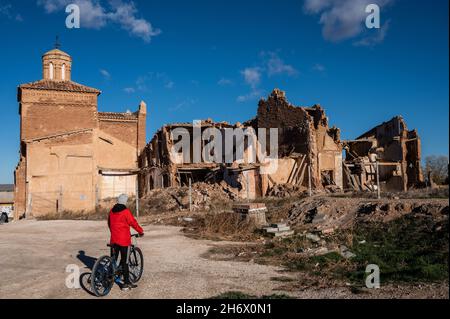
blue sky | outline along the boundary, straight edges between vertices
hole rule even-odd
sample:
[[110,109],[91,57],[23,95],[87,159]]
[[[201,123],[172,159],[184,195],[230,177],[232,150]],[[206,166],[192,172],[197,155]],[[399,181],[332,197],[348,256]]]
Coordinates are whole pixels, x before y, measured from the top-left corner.
[[[397,115],[405,118],[410,129],[416,128],[422,138],[423,155],[438,154],[448,155],[449,78],[448,1],[364,0],[240,0],[194,0],[190,1],[160,0],[155,1],[103,0],[0,0],[0,134],[1,138],[0,183],[12,183],[14,169],[19,157],[19,122],[16,85],[41,79],[41,55],[53,47],[55,36],[60,35],[62,49],[73,56],[72,80],[103,90],[98,102],[100,111],[135,111],[141,99],[149,105],[147,137],[148,141],[157,129],[166,123],[208,118],[219,121],[242,122],[255,116],[259,98],[267,96],[275,87],[285,90],[291,103],[303,106],[320,104],[325,108],[331,124],[341,128],[343,139],[354,138],[372,127]],[[363,10],[368,3],[380,4],[382,28],[369,30],[363,25],[367,14]],[[81,7],[81,29],[66,29],[65,5],[74,2]]]

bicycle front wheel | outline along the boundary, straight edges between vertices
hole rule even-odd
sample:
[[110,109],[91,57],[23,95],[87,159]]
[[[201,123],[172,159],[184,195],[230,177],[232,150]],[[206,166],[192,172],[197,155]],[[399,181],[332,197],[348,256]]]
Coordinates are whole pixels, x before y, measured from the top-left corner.
[[133,247],[131,250],[129,258],[129,263],[130,281],[133,283],[137,283],[141,278],[143,273],[144,265],[144,260],[142,251],[137,247]]
[[104,256],[99,258],[95,264],[92,271],[91,278],[91,284],[92,292],[98,297],[102,297],[107,295],[111,291],[114,281],[113,259],[109,256]]

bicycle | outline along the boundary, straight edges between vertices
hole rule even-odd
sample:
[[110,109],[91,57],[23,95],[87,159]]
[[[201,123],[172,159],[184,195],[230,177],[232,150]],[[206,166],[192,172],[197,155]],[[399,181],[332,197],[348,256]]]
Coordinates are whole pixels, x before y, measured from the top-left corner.
[[[103,297],[109,294],[114,284],[117,283],[122,275],[122,267],[117,263],[119,258],[115,254],[114,249],[111,249],[111,256],[106,255],[99,258],[96,262],[93,268],[90,280],[92,291],[97,297]],[[128,262],[130,275],[130,281],[135,284],[141,279],[143,273],[144,261],[143,254],[140,248],[136,247],[137,243],[136,238],[141,236],[136,234],[131,235],[133,242],[130,248],[130,253],[128,258]],[[113,246],[109,244],[107,246],[111,248]]]

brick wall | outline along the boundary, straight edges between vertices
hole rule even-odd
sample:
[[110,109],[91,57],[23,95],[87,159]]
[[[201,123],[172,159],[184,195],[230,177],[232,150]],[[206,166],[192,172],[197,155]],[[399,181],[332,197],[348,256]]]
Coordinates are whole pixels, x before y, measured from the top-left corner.
[[134,121],[127,122],[106,120],[99,120],[99,126],[100,130],[124,142],[133,146],[137,147],[138,129],[138,125],[137,121],[133,122]]
[[54,92],[24,89],[21,95],[21,140],[26,140],[66,132],[89,128],[95,128],[97,125],[96,113],[97,109],[97,98],[95,94],[87,93]]

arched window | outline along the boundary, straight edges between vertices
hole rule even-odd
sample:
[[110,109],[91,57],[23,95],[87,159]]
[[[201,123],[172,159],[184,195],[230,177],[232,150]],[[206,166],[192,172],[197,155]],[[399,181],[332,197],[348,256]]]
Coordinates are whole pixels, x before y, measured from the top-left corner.
[[62,71],[61,76],[61,78],[64,82],[65,78],[65,71],[66,67],[64,63],[62,66],[61,73]]
[[50,63],[49,68],[49,77],[52,81],[54,77],[54,68],[53,63]]

